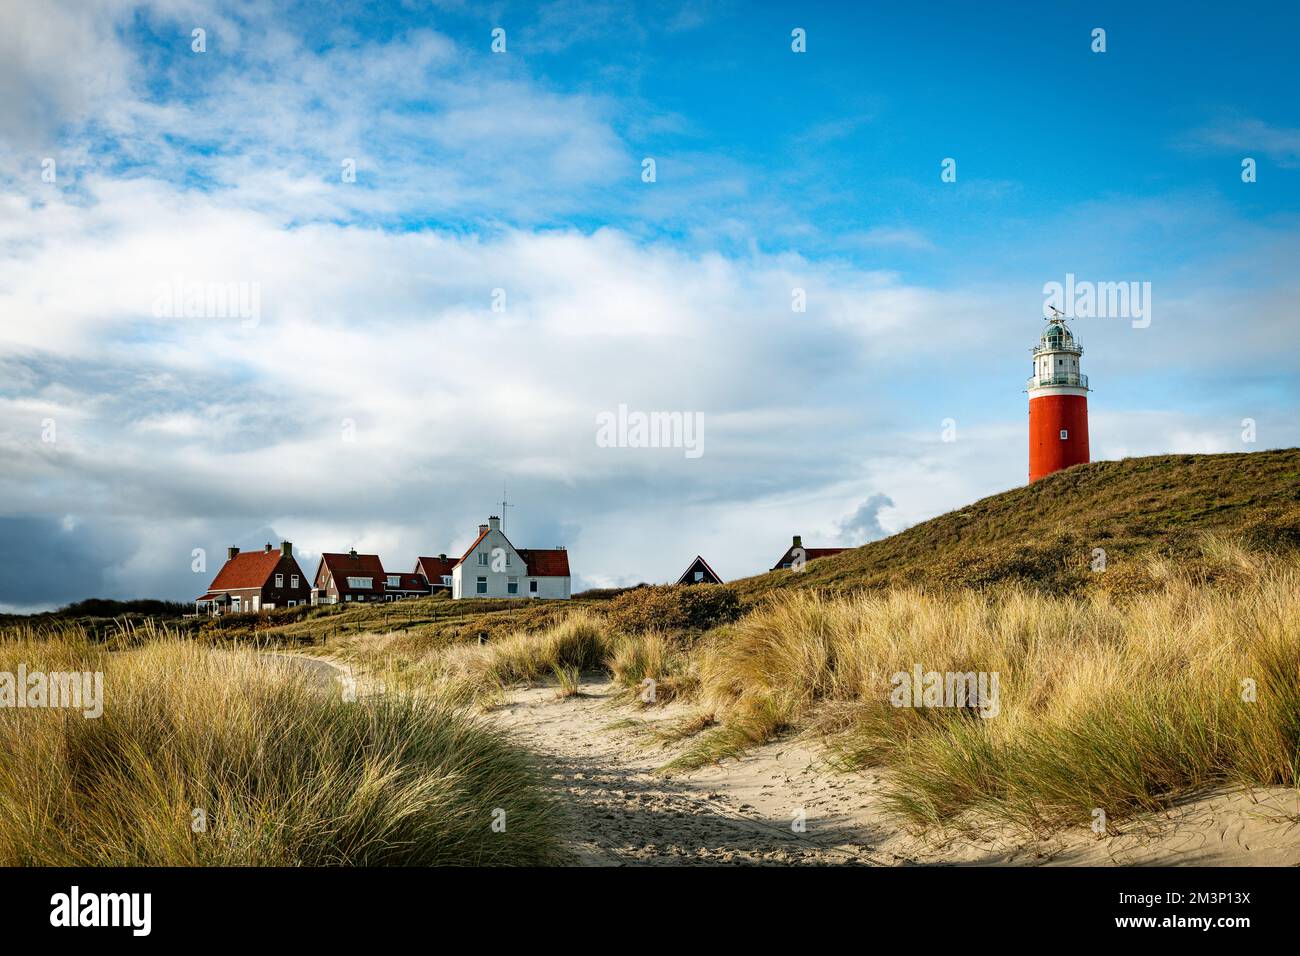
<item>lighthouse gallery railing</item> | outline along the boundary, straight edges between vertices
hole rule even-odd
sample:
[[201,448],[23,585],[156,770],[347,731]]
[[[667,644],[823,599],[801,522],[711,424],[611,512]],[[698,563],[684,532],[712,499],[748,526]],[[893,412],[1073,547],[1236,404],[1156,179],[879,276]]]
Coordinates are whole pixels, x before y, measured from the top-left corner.
[[1032,376],[1027,380],[1027,388],[1041,387],[1058,385],[1088,388],[1088,378],[1086,374],[1074,373],[1055,373],[1050,375]]

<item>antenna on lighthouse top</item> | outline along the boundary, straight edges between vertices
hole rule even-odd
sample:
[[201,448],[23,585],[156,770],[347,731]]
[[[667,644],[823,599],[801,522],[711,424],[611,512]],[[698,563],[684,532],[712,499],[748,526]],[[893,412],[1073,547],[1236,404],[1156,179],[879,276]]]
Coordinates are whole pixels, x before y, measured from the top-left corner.
[[1053,305],[1048,305],[1049,308],[1053,314],[1051,318],[1054,321],[1060,319],[1064,319],[1065,313]]

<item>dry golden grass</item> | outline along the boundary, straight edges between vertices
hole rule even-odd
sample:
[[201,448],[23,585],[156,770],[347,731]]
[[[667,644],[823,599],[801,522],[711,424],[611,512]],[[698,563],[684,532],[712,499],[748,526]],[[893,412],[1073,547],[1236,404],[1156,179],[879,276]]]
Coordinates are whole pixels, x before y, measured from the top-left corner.
[[579,610],[566,616],[556,624],[538,633],[521,632],[483,645],[457,645],[423,661],[422,667],[407,671],[406,679],[417,685],[430,682],[449,698],[461,703],[489,703],[499,699],[505,689],[515,685],[533,683],[552,677],[560,670],[571,669],[580,672],[600,667],[608,651],[610,637],[600,616]]
[[[1220,541],[1213,559],[1242,571],[1232,587],[1213,588],[1167,564],[1153,568],[1161,588],[1118,599],[1103,590],[1077,598],[1051,597],[1018,588],[940,593],[900,590],[839,599],[799,591],[784,593],[741,621],[711,634],[700,651],[701,705],[721,726],[700,739],[675,767],[697,766],[793,728],[820,727],[849,766],[886,766],[892,806],[917,824],[952,824],[972,810],[1034,828],[1086,822],[1097,807],[1113,818],[1165,806],[1183,796],[1225,783],[1295,786],[1300,782],[1300,576],[1295,565],[1268,565]],[[920,664],[925,671],[998,673],[1001,712],[985,720],[964,709],[894,707],[890,702],[891,676]],[[1254,681],[1256,700],[1242,699],[1246,681]]]
[[[542,793],[538,776],[523,756],[494,733],[437,700],[396,694],[363,703],[345,703],[291,662],[269,659],[246,650],[216,649],[167,640],[115,653],[66,633],[55,639],[0,641],[0,671],[15,672],[21,662],[30,669],[104,672],[104,713],[96,720],[53,709],[0,709],[0,865],[331,865],[544,864],[560,860],[555,807]],[[192,824],[195,809],[204,811],[207,827],[196,833]],[[496,810],[505,810],[505,832],[492,829]]]
[[610,643],[610,651],[605,662],[615,681],[623,687],[629,697],[649,705],[664,704],[680,697],[691,697],[699,690],[699,678],[689,648],[688,637],[659,630],[652,630],[641,634],[616,636]]
[[580,696],[581,692],[581,672],[577,667],[570,665],[556,665],[553,671],[557,685],[557,696],[561,698]]

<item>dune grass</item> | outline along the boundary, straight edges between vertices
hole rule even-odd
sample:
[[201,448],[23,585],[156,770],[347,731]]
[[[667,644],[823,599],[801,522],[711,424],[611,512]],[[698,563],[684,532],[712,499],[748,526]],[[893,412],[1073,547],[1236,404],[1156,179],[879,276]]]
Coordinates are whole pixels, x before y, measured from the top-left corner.
[[[433,682],[444,696],[461,703],[490,703],[498,700],[505,689],[515,685],[533,683],[552,678],[562,672],[581,672],[600,668],[608,651],[610,638],[604,622],[599,616],[578,610],[538,633],[519,632],[487,644],[464,644],[448,648],[427,662],[428,673],[423,676]],[[407,679],[418,679],[420,675],[410,674]]]
[[689,650],[692,642],[688,635],[660,630],[653,630],[638,634],[617,635],[611,639],[605,663],[613,678],[624,690],[626,696],[646,704],[664,704],[682,697],[693,697],[699,688],[698,674]]
[[[1165,565],[1161,590],[1118,601],[1103,591],[1077,598],[1053,597],[1021,588],[935,593],[900,589],[842,599],[800,591],[784,593],[744,619],[709,636],[699,660],[701,706],[720,726],[699,738],[669,769],[693,768],[794,728],[819,728],[847,767],[886,767],[888,801],[904,818],[920,825],[953,825],[971,810],[1033,829],[1088,822],[1097,808],[1113,819],[1166,806],[1180,798],[1223,784],[1300,786],[1300,574],[1294,565],[1264,567],[1229,547],[1224,553],[1254,575],[1236,588],[1209,588]],[[1001,699],[997,715],[984,720],[969,708],[899,707],[891,703],[892,676],[917,666],[940,673],[998,673]]]
[[103,671],[105,707],[97,720],[53,709],[0,709],[0,865],[499,865],[560,863],[556,807],[542,793],[537,773],[522,754],[493,732],[435,698],[393,694],[365,703],[346,703],[294,664],[249,652],[168,640],[115,652],[65,633],[60,639],[0,641],[0,669]]

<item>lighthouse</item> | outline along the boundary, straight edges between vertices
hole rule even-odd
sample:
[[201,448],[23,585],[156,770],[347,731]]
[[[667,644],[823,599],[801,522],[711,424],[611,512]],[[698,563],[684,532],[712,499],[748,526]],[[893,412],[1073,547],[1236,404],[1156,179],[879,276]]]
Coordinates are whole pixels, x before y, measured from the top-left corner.
[[1087,405],[1088,377],[1081,373],[1080,362],[1083,350],[1058,312],[1049,321],[1033,351],[1033,373],[1027,383],[1029,402],[1029,479],[1031,483],[1061,469],[1090,461]]

